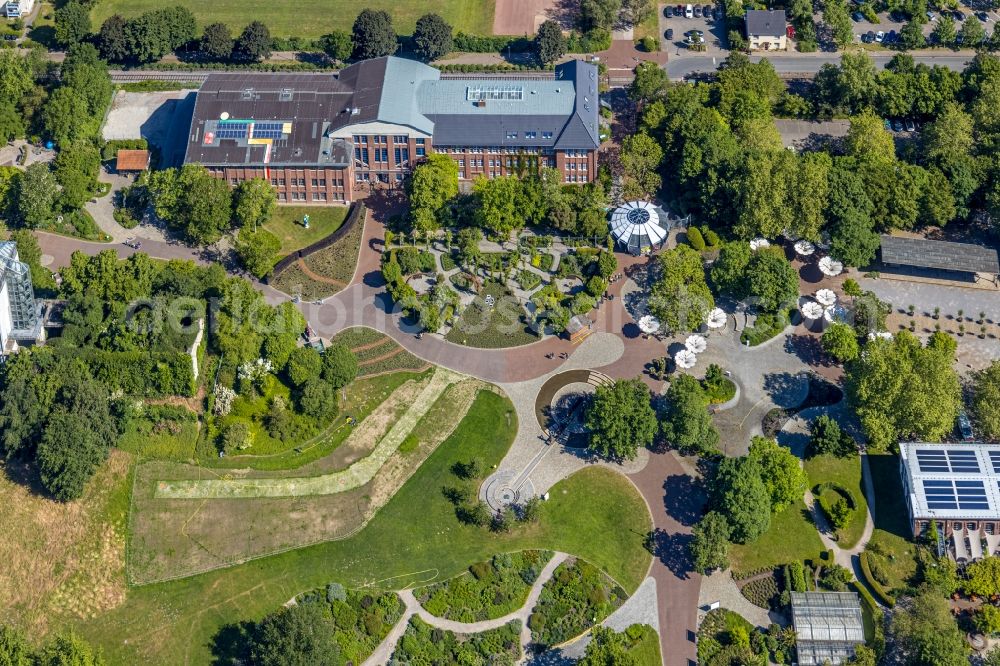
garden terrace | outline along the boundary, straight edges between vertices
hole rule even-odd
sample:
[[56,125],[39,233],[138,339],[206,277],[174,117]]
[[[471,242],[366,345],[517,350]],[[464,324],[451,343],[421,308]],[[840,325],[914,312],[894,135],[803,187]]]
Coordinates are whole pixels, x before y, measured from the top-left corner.
[[[479,527],[459,523],[451,503],[441,495],[441,487],[451,482],[453,466],[476,455],[489,469],[506,455],[518,427],[512,404],[498,394],[481,391],[459,427],[427,459],[363,529],[341,540],[322,543],[221,570],[157,585],[130,588],[124,602],[111,611],[80,623],[77,627],[102,648],[112,663],[147,661],[209,661],[212,638],[223,625],[249,617],[261,617],[303,590],[327,584],[333,570],[346,586],[372,585],[377,589],[396,588],[457,574],[474,562],[486,560],[498,551],[543,548],[575,553],[608,571],[629,590],[635,590],[649,568],[650,554],[643,548],[641,536],[649,532],[651,522],[647,507],[630,482],[614,472],[598,467],[585,469],[556,484],[550,491],[552,499],[542,504],[538,523],[506,534],[492,534]],[[275,512],[287,523],[288,507],[275,507],[270,500],[255,500],[252,516],[216,522],[215,529],[228,524],[246,545],[246,526]],[[135,622],[141,618],[143,626],[156,627],[157,631],[137,632]],[[178,544],[181,532],[173,530],[162,536]],[[130,556],[134,561],[137,540],[133,539]],[[446,530],[451,536],[446,540],[435,537]]]

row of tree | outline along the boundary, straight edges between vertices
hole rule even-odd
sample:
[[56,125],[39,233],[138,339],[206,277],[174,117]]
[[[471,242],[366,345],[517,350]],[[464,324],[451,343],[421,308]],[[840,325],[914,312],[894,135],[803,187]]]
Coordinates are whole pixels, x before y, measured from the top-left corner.
[[[623,144],[620,177],[638,192],[654,190],[663,181],[682,207],[716,228],[743,239],[760,235],[773,238],[785,232],[813,240],[830,234],[833,254],[850,265],[862,266],[873,260],[881,232],[968,219],[977,207],[998,213],[1000,170],[995,152],[998,123],[989,109],[995,108],[1000,60],[980,54],[962,74],[915,64],[907,55],[896,56],[885,72],[877,73],[867,54],[844,54],[841,66],[826,65],[817,77],[810,99],[789,93],[768,62],[753,64],[740,55],[730,56],[711,85],[669,85],[660,68],[641,66],[629,94],[643,107],[639,134]],[[773,122],[774,114],[806,116],[828,113],[853,113],[846,139],[799,154],[785,150]],[[930,119],[919,140],[897,152],[894,139],[875,110],[896,117],[909,111]]]

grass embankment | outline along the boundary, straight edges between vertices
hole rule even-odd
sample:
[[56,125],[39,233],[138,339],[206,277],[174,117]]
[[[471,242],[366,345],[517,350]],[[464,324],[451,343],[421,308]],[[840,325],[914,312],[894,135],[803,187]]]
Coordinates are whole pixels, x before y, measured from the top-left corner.
[[446,579],[498,552],[535,548],[553,549],[580,555],[608,572],[632,593],[647,572],[650,557],[641,544],[652,523],[644,502],[626,478],[598,466],[577,473],[552,487],[537,524],[517,526],[511,533],[498,535],[460,522],[440,488],[453,482],[452,465],[478,456],[488,468],[498,463],[508,450],[518,427],[512,404],[505,397],[483,390],[456,431],[434,451],[423,465],[361,532],[349,539],[312,546],[230,568],[172,582],[131,589],[124,605],[78,627],[85,637],[101,646],[111,663],[205,663],[211,660],[212,638],[225,624],[259,618],[296,594],[336,579],[351,587],[397,588],[412,584]]
[[884,587],[888,592],[895,594],[902,590],[917,572],[916,545],[911,541],[911,532],[908,523],[908,512],[899,475],[899,458],[890,454],[868,455],[875,496],[872,506],[872,515],[875,528],[868,548],[884,554],[879,559],[889,582]]
[[[811,488],[817,484],[830,483],[846,489],[852,496],[855,508],[846,527],[837,531],[838,545],[847,550],[857,544],[863,533],[868,513],[867,503],[864,493],[860,457],[856,455],[842,458],[830,455],[820,455],[805,460],[805,468]],[[824,492],[824,498],[829,506],[841,497],[835,488]]]
[[[354,20],[362,8],[388,11],[392,17],[394,27],[399,34],[411,34],[418,18],[430,10],[429,4],[417,0],[373,0],[362,5],[346,0],[295,2],[288,0],[273,0],[269,2],[247,2],[240,0],[217,0],[211,4],[194,0],[178,0],[177,5],[188,8],[194,13],[200,29],[213,22],[227,23],[236,35],[252,20],[262,21],[274,36],[316,38],[333,30],[351,31]],[[490,35],[492,31],[494,0],[438,0],[433,6],[433,11],[439,14],[458,31],[474,34]],[[96,30],[105,19],[114,14],[132,17],[144,12],[162,8],[164,4],[159,0],[107,0],[95,5],[91,12],[91,17]]]

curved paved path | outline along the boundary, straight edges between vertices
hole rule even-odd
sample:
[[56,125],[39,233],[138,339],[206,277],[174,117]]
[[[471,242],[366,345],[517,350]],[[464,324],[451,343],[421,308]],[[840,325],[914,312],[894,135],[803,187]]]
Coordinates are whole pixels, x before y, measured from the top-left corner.
[[437,617],[426,611],[419,603],[410,588],[399,591],[399,595],[406,607],[400,619],[389,634],[362,666],[381,666],[388,663],[398,641],[405,631],[413,614],[431,626],[461,634],[477,633],[501,627],[514,620],[520,620],[522,624],[521,635],[522,655],[531,638],[527,622],[529,617],[537,602],[543,587],[551,578],[556,568],[570,556],[566,553],[556,552],[543,569],[530,589],[525,602],[519,609],[497,619],[468,623],[458,622]]
[[[641,377],[656,392],[664,385],[644,372],[649,361],[666,353],[662,342],[641,336],[622,304],[621,292],[626,280],[614,281],[607,290],[613,296],[591,315],[594,322],[592,341],[577,345],[553,335],[524,347],[492,350],[476,349],[453,344],[434,334],[415,338],[416,330],[407,326],[385,297],[379,257],[385,228],[370,209],[366,216],[362,245],[351,285],[339,293],[320,302],[298,304],[316,334],[327,338],[350,326],[367,326],[385,333],[414,355],[436,365],[502,385],[517,403],[515,385],[544,376],[568,363],[560,354],[615,378]],[[651,454],[645,467],[626,469],[650,509],[657,532],[657,551],[650,574],[656,581],[661,647],[666,664],[687,665],[695,656],[694,644],[700,577],[691,571],[686,552],[691,526],[700,515],[702,500],[674,454]],[[38,233],[45,264],[55,269],[68,264],[73,250],[92,255],[111,248],[124,258],[137,252],[120,244],[92,243],[46,233]],[[222,260],[218,253],[154,240],[143,240],[141,251],[160,259],[188,259],[203,264]],[[291,297],[268,286],[255,282],[269,303],[285,302]],[[629,267],[652,260],[618,253],[619,269],[624,273]],[[538,470],[537,465],[530,470],[549,486],[557,479]],[[534,426],[533,396],[522,420]],[[581,352],[601,345],[601,335],[613,346],[610,350]],[[545,468],[558,475],[560,465]],[[584,461],[577,459],[570,467],[583,466]]]

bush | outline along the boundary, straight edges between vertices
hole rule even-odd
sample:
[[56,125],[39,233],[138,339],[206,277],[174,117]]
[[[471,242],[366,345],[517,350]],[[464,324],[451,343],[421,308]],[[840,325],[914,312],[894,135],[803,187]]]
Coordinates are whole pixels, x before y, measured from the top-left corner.
[[101,156],[103,160],[111,160],[115,158],[119,150],[149,150],[147,139],[139,139],[115,139],[107,141],[103,146],[101,150]]
[[790,312],[779,312],[777,313],[765,313],[758,315],[754,325],[745,329],[741,334],[741,342],[750,346],[756,346],[771,339],[780,334],[789,323]]
[[687,239],[690,245],[697,251],[704,251],[706,248],[706,243],[701,233],[697,227],[689,227],[687,231]]
[[650,36],[646,36],[638,41],[643,51],[648,52],[655,52],[659,50],[658,41],[654,37]]
[[702,235],[706,245],[710,248],[716,248],[720,243],[720,239],[717,233],[706,227],[702,227]]
[[458,31],[454,36],[453,42],[455,51],[480,53],[503,52],[509,50],[513,52],[529,52],[533,49],[532,40],[521,36],[487,36],[471,35]]
[[115,208],[113,212],[113,219],[122,227],[126,229],[132,229],[138,226],[139,223],[126,208]]

